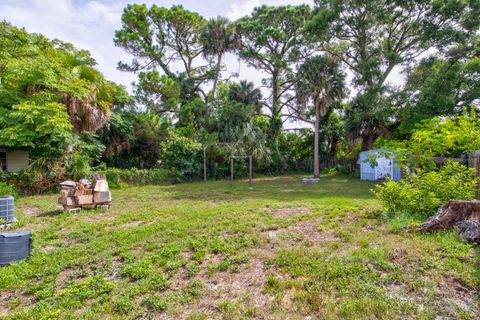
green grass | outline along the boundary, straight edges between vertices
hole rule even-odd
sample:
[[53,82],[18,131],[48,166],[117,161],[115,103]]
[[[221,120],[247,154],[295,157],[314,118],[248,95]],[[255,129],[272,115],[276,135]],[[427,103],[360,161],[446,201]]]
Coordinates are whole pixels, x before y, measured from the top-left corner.
[[434,319],[438,317],[453,319],[479,319],[479,293],[480,283],[478,247],[459,241],[455,232],[418,234],[407,227],[419,222],[404,218],[391,220],[382,214],[380,206],[369,191],[374,185],[341,175],[324,176],[318,185],[302,185],[299,176],[256,179],[252,191],[244,181],[237,181],[232,188],[226,181],[165,186],[142,186],[113,191],[114,204],[110,210],[84,210],[78,214],[70,214],[56,209],[56,195],[25,197],[17,201],[15,228],[32,230],[33,234],[33,250],[30,259],[0,269],[0,315],[8,319],[130,319],[167,317],[173,319],[246,319],[250,318],[303,319],[307,316],[326,319]]

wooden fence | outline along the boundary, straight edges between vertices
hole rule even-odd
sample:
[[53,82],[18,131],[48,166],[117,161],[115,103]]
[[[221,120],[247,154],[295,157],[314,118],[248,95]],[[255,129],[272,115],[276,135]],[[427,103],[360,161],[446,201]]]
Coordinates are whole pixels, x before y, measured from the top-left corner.
[[[448,160],[451,160],[465,164],[467,164],[471,168],[475,168],[477,176],[480,176],[480,150],[467,155],[461,158],[434,157],[433,160],[436,164],[440,166]],[[360,169],[356,159],[346,158],[335,158],[333,159],[323,159],[319,160],[319,165],[320,171],[327,169],[335,168],[336,166],[340,165],[348,167],[351,171],[356,172]],[[313,159],[305,159],[296,161],[296,170],[300,171],[311,172],[313,171]],[[480,199],[480,180],[477,189],[476,199]]]
[[[319,165],[320,171],[337,167],[339,165],[348,167],[352,171],[357,171],[359,167],[356,159],[345,158],[323,159],[319,160]],[[305,159],[296,161],[296,170],[300,171],[311,172],[313,171],[313,163],[314,165],[313,159]]]

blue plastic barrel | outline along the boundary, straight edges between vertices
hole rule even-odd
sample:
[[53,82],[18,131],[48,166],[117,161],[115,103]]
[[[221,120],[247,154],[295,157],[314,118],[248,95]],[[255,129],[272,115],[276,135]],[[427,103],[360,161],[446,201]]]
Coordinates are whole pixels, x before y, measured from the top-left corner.
[[15,231],[13,232],[0,232],[0,265],[5,265],[16,261],[20,261],[28,257],[30,253],[31,249],[31,231]]
[[0,196],[0,219],[2,219],[4,224],[5,223],[13,223],[14,221],[14,198],[11,196]]

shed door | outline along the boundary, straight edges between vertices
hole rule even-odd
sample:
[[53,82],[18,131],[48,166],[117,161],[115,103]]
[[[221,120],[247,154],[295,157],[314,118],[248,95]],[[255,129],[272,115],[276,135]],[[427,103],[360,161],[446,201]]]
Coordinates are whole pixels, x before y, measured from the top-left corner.
[[387,177],[393,177],[393,169],[392,160],[384,157],[381,157],[377,159],[376,173],[376,178],[377,180],[384,179]]

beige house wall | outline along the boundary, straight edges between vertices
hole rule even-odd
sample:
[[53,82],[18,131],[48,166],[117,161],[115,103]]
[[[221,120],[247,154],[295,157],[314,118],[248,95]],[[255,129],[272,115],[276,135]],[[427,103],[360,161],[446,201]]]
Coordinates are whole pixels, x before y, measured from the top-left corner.
[[10,151],[7,151],[7,171],[14,172],[16,172],[26,168],[28,166],[29,160],[28,152],[21,150],[14,150]]

